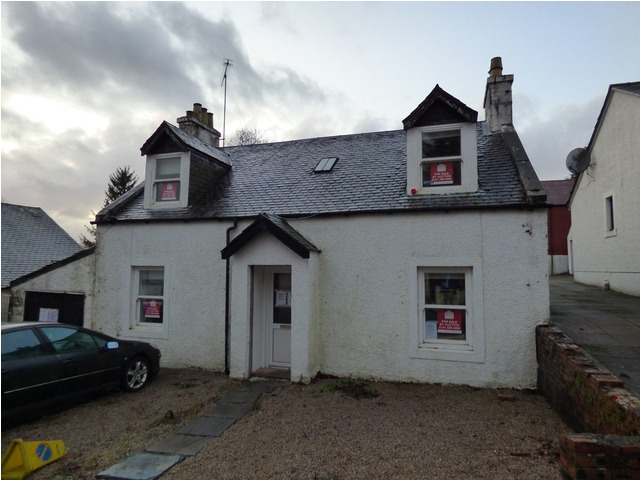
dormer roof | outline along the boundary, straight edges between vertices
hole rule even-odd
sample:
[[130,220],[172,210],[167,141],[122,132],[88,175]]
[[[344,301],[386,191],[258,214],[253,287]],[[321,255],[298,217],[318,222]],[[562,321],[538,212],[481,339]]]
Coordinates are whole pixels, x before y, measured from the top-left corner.
[[406,130],[415,127],[446,124],[450,123],[473,122],[477,121],[478,112],[472,109],[456,98],[449,94],[437,84],[429,95],[403,120],[404,129]]
[[146,155],[154,153],[167,153],[170,151],[194,151],[217,163],[220,163],[227,167],[231,166],[231,160],[228,154],[217,148],[208,144],[176,127],[164,120],[162,123],[144,144],[141,148],[141,155]]

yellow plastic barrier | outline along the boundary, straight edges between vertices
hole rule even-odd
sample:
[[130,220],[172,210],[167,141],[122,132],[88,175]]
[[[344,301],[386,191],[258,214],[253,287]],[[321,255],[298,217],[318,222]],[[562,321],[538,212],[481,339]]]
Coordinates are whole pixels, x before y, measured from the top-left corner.
[[63,441],[57,440],[51,441],[25,442],[21,439],[17,439],[12,441],[2,458],[1,475],[2,480],[16,479],[21,480],[34,471],[64,456],[66,452]]

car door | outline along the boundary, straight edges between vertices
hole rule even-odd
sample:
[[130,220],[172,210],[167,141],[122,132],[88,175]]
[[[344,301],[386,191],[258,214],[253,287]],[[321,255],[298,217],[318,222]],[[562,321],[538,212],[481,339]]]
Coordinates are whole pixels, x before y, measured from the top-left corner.
[[119,378],[119,360],[117,354],[104,348],[106,340],[83,330],[70,326],[60,326],[38,327],[43,335],[50,341],[54,351],[62,366],[62,380],[61,385],[62,393],[70,395],[75,393],[97,389],[111,385],[117,385]]
[[39,404],[43,405],[52,402],[59,394],[59,379],[62,374],[62,365],[56,356],[46,343],[38,336],[33,328],[22,328],[2,333],[2,363],[2,408],[3,416],[21,412]]

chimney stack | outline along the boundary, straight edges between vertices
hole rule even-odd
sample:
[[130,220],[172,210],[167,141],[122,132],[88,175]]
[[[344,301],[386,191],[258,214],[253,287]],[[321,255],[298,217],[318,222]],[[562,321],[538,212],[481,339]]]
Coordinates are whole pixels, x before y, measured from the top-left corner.
[[221,135],[213,126],[213,113],[208,112],[206,108],[199,103],[194,103],[193,110],[186,110],[186,116],[178,118],[177,121],[179,128],[189,134],[214,147],[219,147],[219,142]]
[[489,77],[487,81],[484,100],[485,118],[491,132],[494,133],[501,132],[504,126],[512,126],[513,122],[512,117],[512,93],[513,75],[503,75],[502,61],[501,57],[493,57],[490,63]]

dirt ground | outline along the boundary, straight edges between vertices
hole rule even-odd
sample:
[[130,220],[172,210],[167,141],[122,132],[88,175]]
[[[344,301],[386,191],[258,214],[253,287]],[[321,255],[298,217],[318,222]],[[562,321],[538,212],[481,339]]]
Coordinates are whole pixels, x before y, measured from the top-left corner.
[[[537,393],[525,391],[478,389],[472,387],[371,382],[358,385],[322,378],[310,385],[292,385],[286,382],[272,393],[260,399],[254,410],[236,423],[220,437],[212,440],[194,457],[187,458],[162,476],[162,480],[225,479],[415,479],[560,479],[557,458],[558,434],[571,432]],[[220,396],[242,384],[220,374],[202,370],[164,369],[156,380],[141,392],[134,394],[112,392],[88,402],[2,432],[2,452],[17,437],[25,441],[63,440],[68,452],[66,456],[31,475],[30,480],[75,480],[94,479],[96,474],[155,443],[213,404]]]

